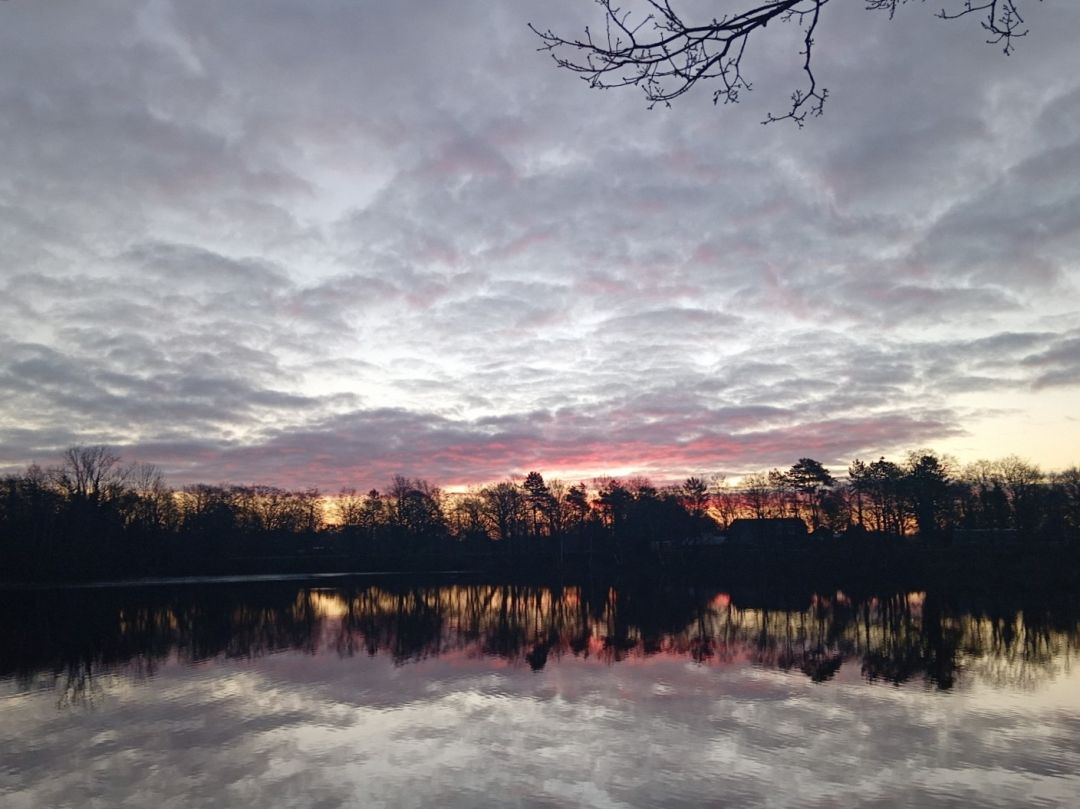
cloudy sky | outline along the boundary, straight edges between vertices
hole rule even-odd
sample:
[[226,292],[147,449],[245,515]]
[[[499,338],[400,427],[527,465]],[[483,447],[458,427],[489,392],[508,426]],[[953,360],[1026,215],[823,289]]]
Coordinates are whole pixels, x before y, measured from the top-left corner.
[[[892,21],[852,0],[828,5],[816,39],[816,73],[831,93],[824,116],[805,127],[759,124],[769,110],[780,112],[798,80],[797,28],[773,25],[753,45],[744,67],[755,88],[737,107],[713,107],[708,89],[651,112],[638,90],[594,92],[539,53],[527,22],[573,36],[601,17],[588,0],[332,0],[11,2],[0,7],[0,469],[48,461],[73,443],[109,443],[128,458],[158,462],[174,483],[225,479],[301,486],[382,485],[395,471],[459,485],[537,469],[549,475],[739,473],[811,456],[831,465],[929,445],[965,461],[1016,453],[1052,469],[1080,462],[1080,138],[1079,3],[1024,3],[1031,32],[1010,57],[988,45],[976,19],[943,22],[921,3],[907,4]],[[691,2],[712,15],[723,0]]]

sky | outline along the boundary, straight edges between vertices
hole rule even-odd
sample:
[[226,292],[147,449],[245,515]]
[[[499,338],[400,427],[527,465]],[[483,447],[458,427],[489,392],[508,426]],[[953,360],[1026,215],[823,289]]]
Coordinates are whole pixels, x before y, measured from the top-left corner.
[[[1080,61],[1080,4],[1059,0],[1024,4],[1030,34],[1007,56],[986,41],[976,19],[938,20],[935,6],[907,3],[891,19],[852,0],[827,5],[815,40],[815,73],[830,95],[823,115],[805,126],[759,124],[770,111],[781,113],[799,78],[798,29],[774,23],[751,43],[743,69],[755,88],[736,105],[714,107],[708,87],[652,111],[638,89],[598,92],[551,62],[526,24],[574,36],[603,17],[587,0],[296,0],[9,1],[0,11],[0,471],[53,462],[71,444],[110,444],[126,459],[158,463],[173,484],[226,480],[302,487],[383,486],[396,472],[455,487],[538,470],[550,477],[736,475],[812,457],[831,466],[930,446],[963,462],[1015,453],[1052,470],[1080,463]],[[685,7],[711,16],[724,1],[689,0]]]

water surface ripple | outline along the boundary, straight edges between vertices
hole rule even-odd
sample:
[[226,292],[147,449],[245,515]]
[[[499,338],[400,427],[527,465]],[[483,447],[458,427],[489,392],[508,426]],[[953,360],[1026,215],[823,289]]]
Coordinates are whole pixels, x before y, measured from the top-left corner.
[[166,587],[0,592],[0,804],[7,809],[146,807],[530,806],[669,807],[1073,807],[1080,792],[1080,678],[1076,671],[1080,613],[1067,599],[1019,603],[1002,598],[969,603],[932,593],[850,594],[739,593],[699,587],[452,585],[380,580],[191,583]]

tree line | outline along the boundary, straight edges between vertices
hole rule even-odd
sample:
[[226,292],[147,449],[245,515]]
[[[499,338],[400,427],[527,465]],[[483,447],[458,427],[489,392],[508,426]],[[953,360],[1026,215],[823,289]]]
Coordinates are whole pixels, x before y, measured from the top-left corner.
[[855,459],[839,479],[814,459],[802,458],[788,470],[774,470],[746,475],[738,486],[728,487],[721,482],[716,495],[722,521],[748,514],[756,518],[800,517],[812,528],[835,532],[865,532],[896,537],[910,536],[939,537],[960,529],[992,532],[1015,531],[1028,536],[1039,535],[1050,538],[1074,537],[1080,528],[1080,466],[1051,474],[1015,456],[994,460],[981,460],[962,466],[929,450],[910,451],[900,463],[882,458],[871,462]]
[[817,537],[912,537],[947,542],[957,531],[1014,532],[1025,539],[1076,540],[1080,532],[1080,466],[1052,474],[1016,457],[962,465],[931,451],[914,451],[901,461],[856,459],[840,474],[811,458],[801,458],[789,468],[751,473],[732,483],[720,475],[692,477],[661,487],[644,478],[602,478],[573,484],[544,478],[540,472],[451,494],[423,479],[396,475],[384,489],[359,492],[349,487],[329,496],[315,489],[291,490],[265,485],[197,484],[173,489],[153,464],[127,464],[106,446],[80,446],[67,449],[60,463],[47,469],[34,465],[0,479],[0,579],[156,572],[199,572],[237,569],[238,560],[291,561],[369,556],[388,559],[501,554],[512,558],[540,554],[560,561],[570,556],[617,563],[647,556],[660,544],[722,536],[737,519],[797,518]]

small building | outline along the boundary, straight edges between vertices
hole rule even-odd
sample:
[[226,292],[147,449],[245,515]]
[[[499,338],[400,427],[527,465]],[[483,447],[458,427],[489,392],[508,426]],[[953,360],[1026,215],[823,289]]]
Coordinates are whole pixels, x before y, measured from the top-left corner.
[[799,518],[764,518],[760,519],[735,519],[727,531],[727,540],[729,544],[752,545],[768,545],[783,544],[807,539],[808,531],[805,522]]

